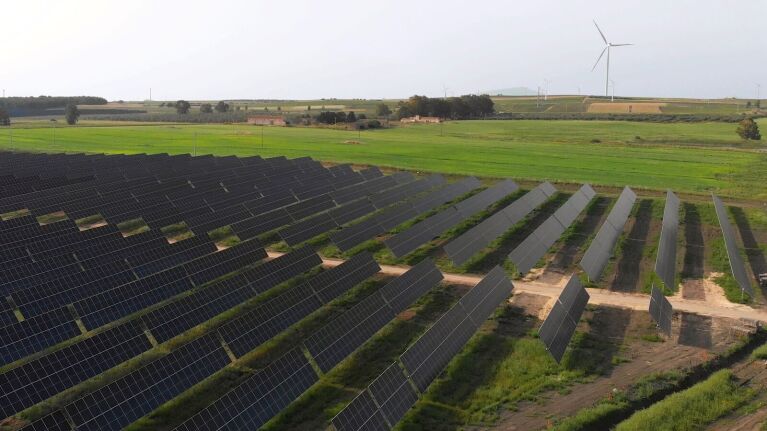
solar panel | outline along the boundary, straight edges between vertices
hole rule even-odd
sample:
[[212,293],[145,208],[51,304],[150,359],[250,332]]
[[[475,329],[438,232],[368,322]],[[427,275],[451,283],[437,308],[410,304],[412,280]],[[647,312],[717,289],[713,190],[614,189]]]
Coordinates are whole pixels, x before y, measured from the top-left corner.
[[671,332],[671,323],[673,311],[673,307],[661,290],[652,285],[651,296],[649,306],[649,311],[652,318],[658,325],[662,332],[670,336]]
[[70,431],[71,429],[67,419],[61,411],[56,411],[21,428],[22,431]]
[[293,349],[262,370],[254,374],[242,383],[209,406],[183,423],[178,429],[185,431],[200,431],[222,429],[257,429],[278,413],[318,380],[317,376],[309,363],[299,349]]
[[2,364],[6,364],[80,334],[79,328],[66,308],[61,308],[21,322],[14,323],[0,330],[0,357]]
[[390,426],[386,422],[383,416],[368,391],[363,391],[356,397],[352,401],[347,407],[336,415],[332,420],[334,428],[338,431],[354,431],[363,430],[378,431],[376,430],[386,431],[390,430]]
[[206,335],[176,349],[167,355],[147,364],[83,397],[66,406],[66,410],[79,430],[114,430],[121,429],[220,369],[229,363],[229,358],[213,335]]
[[289,226],[279,231],[280,236],[289,246],[294,246],[313,238],[336,227],[338,223],[327,213],[323,213],[314,216],[303,221]]
[[547,197],[543,190],[550,190],[544,184],[551,186],[548,182],[540,185],[495,214],[491,216],[444,246],[444,249],[455,265],[462,265],[478,252],[491,243],[502,234],[520,221],[536,207],[546,201]]
[[546,319],[539,329],[539,336],[554,359],[560,362],[570,341],[589,299],[589,295],[583,287],[577,275],[572,275]]
[[416,224],[405,231],[401,232],[385,241],[386,245],[390,248],[396,257],[401,257],[413,251],[423,244],[481,211],[488,206],[517,190],[518,186],[512,180],[506,180],[467,199],[447,209]]
[[304,343],[321,369],[326,372],[359,347],[404,309],[429,290],[442,279],[442,275],[431,260],[427,259],[369,296],[310,336]]
[[524,274],[534,267],[535,265],[546,252],[557,240],[584,209],[594,195],[593,190],[587,183],[574,194],[551,216],[544,222],[508,255],[508,259],[512,261],[520,274]]
[[411,386],[406,376],[397,363],[391,365],[372,382],[369,386],[370,393],[380,407],[380,410],[388,423],[393,425],[399,422],[412,405],[417,401],[418,396]]
[[496,267],[478,284],[465,295],[412,345],[401,355],[400,360],[420,391],[424,392],[432,381],[469,340],[481,323],[485,321],[502,300],[510,294],[513,287],[506,277],[502,268]]
[[8,417],[115,366],[151,348],[151,344],[144,334],[140,326],[135,322],[128,322],[26,363],[0,375],[0,386],[7,389],[0,397],[0,415]]
[[754,292],[750,278],[747,273],[745,265],[737,245],[736,235],[733,227],[728,217],[727,211],[723,203],[720,198],[712,194],[715,208],[725,243],[730,264],[731,271],[742,292],[746,292],[749,296],[754,297]]
[[329,213],[338,226],[340,226],[354,220],[362,217],[375,211],[375,207],[366,199],[360,199],[330,210]]
[[677,244],[677,235],[679,220],[679,200],[673,192],[669,190],[667,193],[661,232],[655,266],[655,271],[668,289],[675,290],[676,284],[676,266]]
[[636,199],[636,194],[626,186],[613,207],[613,208],[581,260],[580,265],[592,281],[597,281],[605,268],[627,220]]

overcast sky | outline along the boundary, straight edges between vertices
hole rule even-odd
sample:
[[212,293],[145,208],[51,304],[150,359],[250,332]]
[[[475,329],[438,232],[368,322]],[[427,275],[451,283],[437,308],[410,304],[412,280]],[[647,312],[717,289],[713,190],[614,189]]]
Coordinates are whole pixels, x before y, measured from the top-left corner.
[[7,0],[0,9],[4,43],[0,55],[0,85],[8,96],[37,95],[97,95],[110,99],[141,100],[147,98],[151,86],[154,100],[260,98],[398,98],[414,94],[441,95],[446,85],[448,95],[522,86],[534,89],[548,79],[550,94],[600,94],[604,92],[604,59],[594,72],[590,70],[604,45],[591,20],[596,19],[610,42],[636,44],[612,50],[611,73],[618,95],[698,97],[755,97],[757,81],[763,84],[762,98],[767,94],[767,1],[636,0],[628,1],[383,1],[219,0],[215,1],[137,0],[73,0],[67,1]]

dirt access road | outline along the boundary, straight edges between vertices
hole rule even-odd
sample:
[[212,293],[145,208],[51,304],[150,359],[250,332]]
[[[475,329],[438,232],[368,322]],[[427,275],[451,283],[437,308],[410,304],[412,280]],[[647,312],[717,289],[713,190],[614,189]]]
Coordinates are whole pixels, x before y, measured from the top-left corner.
[[[756,309],[745,305],[719,301],[715,303],[704,301],[684,298],[680,295],[668,298],[675,311],[683,311],[704,316],[718,317],[736,319],[747,319],[767,323],[767,311]],[[609,290],[588,288],[587,290],[590,296],[589,303],[596,305],[607,305],[643,311],[648,310],[649,302],[649,295],[607,291]],[[567,281],[567,277],[563,277],[556,284],[517,280],[513,281],[515,293],[523,292],[541,295],[553,298],[558,297]],[[443,273],[444,279],[448,283],[471,286],[475,286],[483,277],[471,275]],[[411,268],[406,266],[381,265],[381,273],[394,276],[399,276]],[[327,267],[336,267],[345,261],[339,259],[323,258],[323,265]],[[283,253],[269,251],[268,254],[270,258],[280,257]]]

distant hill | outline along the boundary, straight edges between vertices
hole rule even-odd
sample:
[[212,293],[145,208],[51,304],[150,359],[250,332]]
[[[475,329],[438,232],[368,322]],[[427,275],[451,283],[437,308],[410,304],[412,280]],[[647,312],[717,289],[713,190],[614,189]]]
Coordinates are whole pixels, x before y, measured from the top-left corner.
[[507,96],[533,96],[538,93],[534,90],[526,87],[514,87],[510,88],[506,88],[500,89],[490,90],[483,92],[492,96],[500,95]]

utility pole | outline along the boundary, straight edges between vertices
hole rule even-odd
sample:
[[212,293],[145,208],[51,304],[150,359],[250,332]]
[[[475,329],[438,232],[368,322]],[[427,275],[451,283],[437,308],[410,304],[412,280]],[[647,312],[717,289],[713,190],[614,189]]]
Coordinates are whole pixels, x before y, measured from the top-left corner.
[[264,144],[264,126],[262,123],[261,128],[261,146],[262,152],[263,154]]
[[193,156],[197,157],[196,156],[197,140],[197,133],[195,130],[194,134],[193,145]]
[[536,104],[536,108],[540,107],[539,106],[540,98],[540,86],[537,87]]
[[54,119],[49,120],[53,123],[53,147],[55,147],[56,143],[56,125],[57,121],[58,120]]

